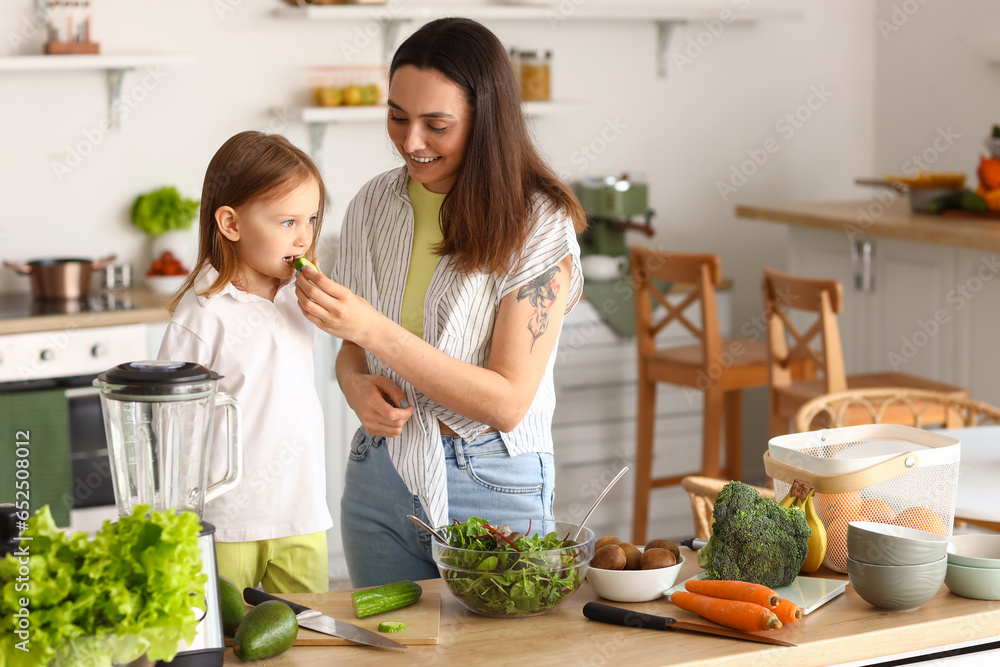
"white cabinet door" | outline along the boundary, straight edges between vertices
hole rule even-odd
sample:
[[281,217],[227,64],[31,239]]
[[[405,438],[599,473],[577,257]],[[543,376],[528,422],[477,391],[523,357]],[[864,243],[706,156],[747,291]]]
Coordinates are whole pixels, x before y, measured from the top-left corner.
[[956,278],[946,295],[946,305],[954,319],[956,332],[955,353],[956,383],[969,389],[971,397],[995,405],[1000,405],[1000,356],[997,352],[1000,331],[1000,254],[988,251],[960,250],[957,259]]
[[[955,352],[958,324],[951,294],[956,285],[956,250],[950,247],[884,238],[852,238],[844,233],[793,227],[790,272],[796,275],[839,280],[844,290],[844,310],[837,318],[848,374],[894,370],[943,381],[958,382]],[[867,243],[870,254],[865,267],[864,252],[851,246],[855,243]]]
[[954,345],[956,330],[953,307],[948,304],[948,295],[955,285],[955,248],[915,242],[880,238],[874,240],[873,283],[868,294],[862,329],[868,339],[861,345],[866,355],[864,367],[873,371],[893,370],[946,382],[955,382]]

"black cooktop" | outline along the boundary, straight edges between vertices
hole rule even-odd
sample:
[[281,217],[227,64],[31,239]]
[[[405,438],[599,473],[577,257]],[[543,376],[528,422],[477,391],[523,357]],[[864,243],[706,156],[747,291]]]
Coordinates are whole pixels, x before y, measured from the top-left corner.
[[56,315],[134,310],[136,308],[127,292],[101,291],[79,299],[35,299],[29,294],[0,294],[0,319],[16,319],[35,316]]

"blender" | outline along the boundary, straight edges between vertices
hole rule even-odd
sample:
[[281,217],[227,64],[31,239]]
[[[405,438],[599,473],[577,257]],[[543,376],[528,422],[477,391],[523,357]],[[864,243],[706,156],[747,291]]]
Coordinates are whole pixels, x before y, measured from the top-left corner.
[[[100,390],[116,504],[119,516],[131,516],[136,505],[148,505],[155,511],[190,511],[202,518],[205,503],[234,488],[242,475],[241,410],[237,399],[216,390],[221,376],[198,364],[172,361],[137,361],[119,365],[100,374],[92,383]],[[199,543],[204,572],[207,576],[204,602],[196,602],[193,611],[200,619],[196,637],[190,645],[183,646],[170,664],[182,667],[208,667],[222,664],[225,646],[222,628],[214,538],[215,527],[203,520]],[[225,409],[228,435],[226,443],[227,474],[220,480],[209,483],[209,456],[212,445],[216,407]]]

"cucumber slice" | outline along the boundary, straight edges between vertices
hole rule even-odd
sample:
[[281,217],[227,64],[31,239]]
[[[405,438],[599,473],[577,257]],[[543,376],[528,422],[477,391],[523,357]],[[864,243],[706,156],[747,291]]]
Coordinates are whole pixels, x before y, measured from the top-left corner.
[[401,631],[405,629],[407,623],[400,621],[383,621],[379,623],[378,630],[384,633],[392,633]]
[[314,270],[318,272],[318,268],[309,260],[304,257],[297,257],[292,263],[293,268],[298,271],[302,271],[306,265],[310,267]]

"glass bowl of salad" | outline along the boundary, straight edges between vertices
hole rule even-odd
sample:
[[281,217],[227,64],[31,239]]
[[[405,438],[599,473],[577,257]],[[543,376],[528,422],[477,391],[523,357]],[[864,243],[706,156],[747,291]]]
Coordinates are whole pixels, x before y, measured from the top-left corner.
[[[448,539],[448,545],[432,538],[433,557],[442,578],[458,601],[469,610],[487,616],[501,618],[532,616],[548,612],[566,600],[580,587],[594,553],[594,532],[588,528],[571,522],[537,519],[501,519],[488,522],[473,516],[465,522],[439,528],[438,532]],[[579,530],[579,541],[572,541]]]

